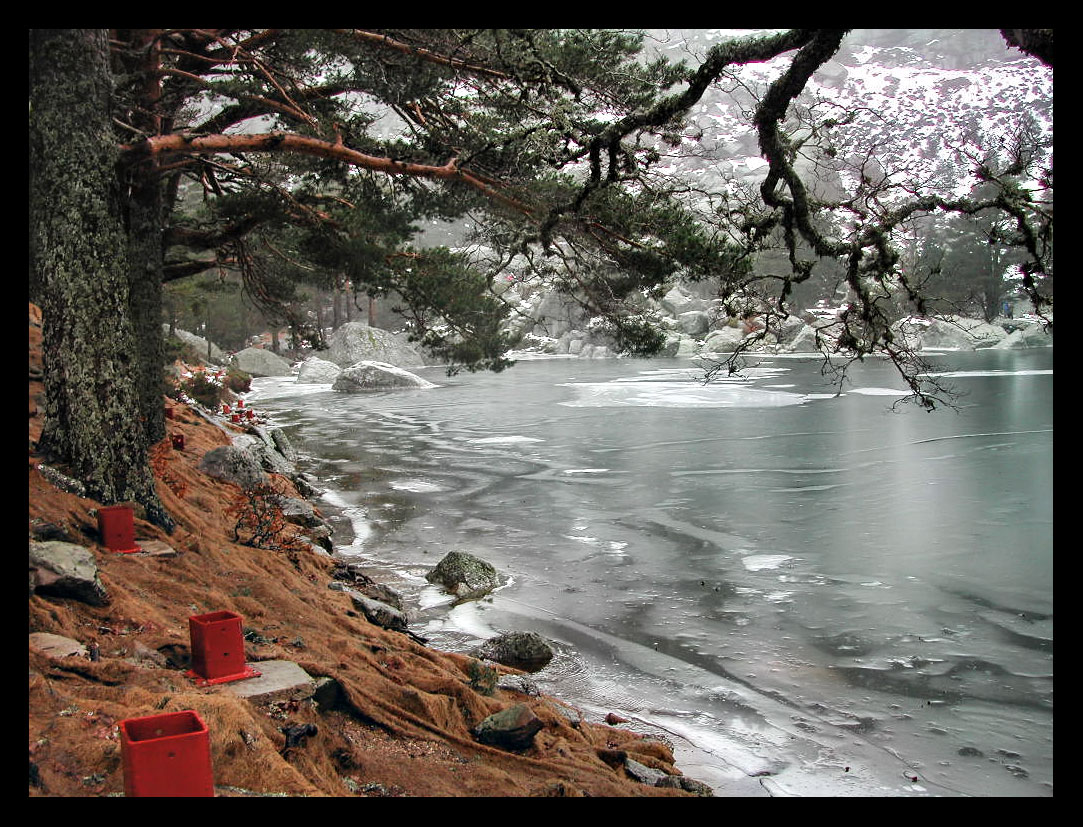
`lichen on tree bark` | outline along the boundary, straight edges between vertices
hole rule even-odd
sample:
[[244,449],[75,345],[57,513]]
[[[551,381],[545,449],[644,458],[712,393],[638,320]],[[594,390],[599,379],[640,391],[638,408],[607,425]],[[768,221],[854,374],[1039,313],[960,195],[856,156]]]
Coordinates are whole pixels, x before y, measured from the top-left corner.
[[173,524],[159,502],[147,457],[148,446],[136,398],[135,346],[129,309],[128,242],[122,221],[115,169],[118,153],[109,122],[112,87],[105,30],[32,30],[30,37],[30,234],[31,268],[41,289],[44,377],[46,404],[40,450],[84,483],[89,496],[106,504],[127,500],[142,502],[153,521],[169,529]]

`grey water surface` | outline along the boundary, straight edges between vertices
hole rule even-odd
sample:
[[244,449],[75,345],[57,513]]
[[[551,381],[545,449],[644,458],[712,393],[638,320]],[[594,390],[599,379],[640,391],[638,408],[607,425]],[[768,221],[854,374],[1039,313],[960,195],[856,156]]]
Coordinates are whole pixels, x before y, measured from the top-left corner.
[[[524,360],[505,373],[446,375],[438,368],[421,370],[438,388],[350,396],[280,378],[256,380],[251,400],[281,424],[329,493],[320,505],[334,515],[339,553],[357,560],[411,598],[414,629],[440,648],[463,652],[498,631],[534,629],[555,642],[559,656],[536,677],[543,689],[577,705],[594,721],[610,710],[672,743],[683,771],[730,795],[1052,796],[1053,769],[1053,361],[1050,349],[933,354],[931,368],[958,391],[958,411],[925,412],[910,404],[893,409],[904,385],[889,364],[875,360],[853,365],[841,396],[825,382],[817,358],[754,358],[744,376],[704,386],[695,363],[685,360]],[[511,579],[488,599],[455,605],[422,577],[453,548],[482,556]]]

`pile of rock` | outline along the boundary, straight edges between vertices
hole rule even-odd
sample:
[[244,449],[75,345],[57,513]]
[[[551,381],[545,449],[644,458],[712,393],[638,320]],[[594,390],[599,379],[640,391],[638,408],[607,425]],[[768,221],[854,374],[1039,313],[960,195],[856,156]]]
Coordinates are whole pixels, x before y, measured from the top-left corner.
[[[296,465],[297,453],[283,430],[259,425],[245,425],[245,433],[231,433],[232,444],[215,448],[205,454],[198,465],[199,469],[208,475],[236,485],[245,490],[250,490],[269,483],[268,472],[285,476],[293,482],[299,493],[306,497],[318,495],[319,491],[308,475],[299,471]],[[304,499],[279,495],[276,500],[286,521],[302,527],[305,533],[314,543],[313,548],[325,554],[332,550],[332,528],[318,513],[312,504]]]
[[[695,294],[696,286],[676,285],[659,300],[642,299],[643,315],[654,318],[667,334],[661,357],[715,357],[733,352],[753,334],[757,336],[749,350],[774,353],[813,353],[832,344],[837,326],[832,314],[792,316],[766,332],[758,318],[740,319],[730,316],[719,300]],[[587,317],[581,307],[565,297],[532,290],[528,285],[516,283],[503,289],[502,298],[517,311],[508,322],[508,332],[521,337],[522,348],[548,354],[595,358],[615,356],[616,348],[604,325]],[[903,319],[892,328],[914,349],[974,350],[987,347],[1016,348],[1052,346],[1052,336],[1037,320],[1001,318],[991,323],[951,315],[922,319]]]

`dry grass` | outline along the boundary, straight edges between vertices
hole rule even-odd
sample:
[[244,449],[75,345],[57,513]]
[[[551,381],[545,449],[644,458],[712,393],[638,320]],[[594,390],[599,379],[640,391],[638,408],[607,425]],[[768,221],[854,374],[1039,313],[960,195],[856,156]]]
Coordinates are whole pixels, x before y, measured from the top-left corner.
[[[29,598],[28,630],[50,632],[100,646],[100,662],[76,657],[56,659],[29,648],[30,796],[98,796],[123,794],[123,780],[117,722],[162,711],[197,710],[209,728],[216,794],[314,796],[684,795],[678,790],[651,788],[635,783],[600,757],[621,749],[643,762],[677,773],[668,747],[601,723],[573,727],[541,700],[499,690],[491,698],[470,689],[469,658],[426,648],[401,634],[376,627],[354,613],[348,595],[328,589],[332,560],[312,554],[294,555],[242,545],[231,540],[235,519],[228,512],[239,490],[200,473],[197,463],[205,452],[230,440],[226,433],[170,399],[169,432],[185,434],[185,450],[175,451],[166,443],[155,449],[160,497],[178,525],[171,537],[145,521],[136,520],[136,540],[163,540],[178,551],[176,558],[115,554],[92,542],[97,503],[57,490],[38,473],[32,447],[42,427],[34,400],[43,388],[30,372],[29,518],[31,526],[52,523],[92,550],[112,602],[104,608],[35,594]],[[312,702],[259,706],[217,687],[197,688],[184,675],[189,655],[188,617],[221,609],[238,613],[259,642],[246,644],[246,660],[293,660],[313,676],[337,679],[345,697],[339,709],[320,709]],[[469,732],[482,718],[517,701],[529,703],[545,724],[529,752],[514,754],[476,744]],[[313,723],[317,733],[287,750],[283,727]],[[40,332],[31,321],[30,360],[40,366]]]

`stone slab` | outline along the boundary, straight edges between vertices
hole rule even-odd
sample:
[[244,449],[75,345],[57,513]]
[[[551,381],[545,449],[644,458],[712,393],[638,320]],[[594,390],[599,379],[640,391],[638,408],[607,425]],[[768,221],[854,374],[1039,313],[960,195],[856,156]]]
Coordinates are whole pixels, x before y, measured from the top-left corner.
[[220,685],[221,689],[256,703],[268,703],[292,700],[302,700],[312,697],[316,690],[316,681],[296,663],[282,660],[272,660],[246,664],[262,673],[259,677],[254,677]]
[[162,541],[156,540],[147,540],[137,539],[136,544],[139,548],[141,553],[158,557],[177,557],[178,551]]
[[29,633],[29,644],[40,650],[51,657],[61,658],[71,656],[88,657],[88,650],[79,642],[70,638],[50,633],[41,632]]

